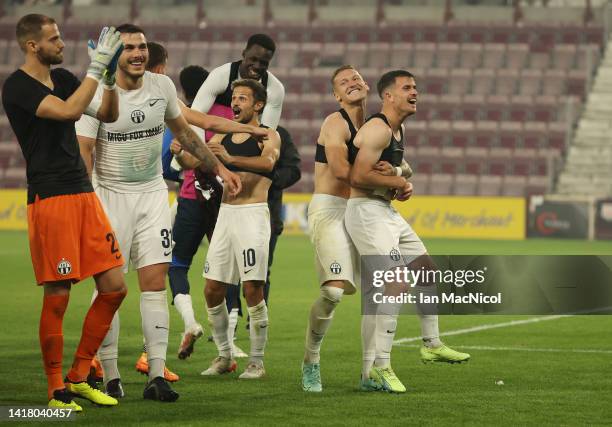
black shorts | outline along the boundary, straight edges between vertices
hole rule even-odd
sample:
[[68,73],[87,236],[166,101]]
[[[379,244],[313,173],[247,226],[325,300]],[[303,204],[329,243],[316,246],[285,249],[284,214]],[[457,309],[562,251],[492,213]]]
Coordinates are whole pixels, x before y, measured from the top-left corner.
[[179,197],[176,217],[173,229],[173,237],[175,244],[173,251],[172,267],[190,267],[193,257],[196,253],[203,238],[207,236],[209,242],[212,237],[218,214],[220,202],[216,197],[204,202],[192,199],[187,199]]

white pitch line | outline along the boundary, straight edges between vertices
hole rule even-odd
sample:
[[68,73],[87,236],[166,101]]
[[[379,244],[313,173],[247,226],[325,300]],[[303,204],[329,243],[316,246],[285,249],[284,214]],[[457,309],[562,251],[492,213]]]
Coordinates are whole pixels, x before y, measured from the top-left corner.
[[[504,347],[482,346],[454,346],[457,348],[471,350],[507,351],[541,352],[566,353],[584,353],[607,354],[612,354],[612,350],[586,349],[565,349],[543,348],[534,348],[512,347]],[[420,348],[422,345],[412,344],[397,344],[402,347],[415,348]]]
[[[573,315],[552,315],[550,316],[546,316],[533,318],[522,320],[516,320],[507,322],[481,325],[469,328],[454,330],[440,333],[440,336],[448,336],[464,334],[498,328],[508,327],[553,320],[566,317],[570,317]],[[419,341],[423,338],[420,336],[415,337],[400,338],[394,341],[395,345],[411,342]]]

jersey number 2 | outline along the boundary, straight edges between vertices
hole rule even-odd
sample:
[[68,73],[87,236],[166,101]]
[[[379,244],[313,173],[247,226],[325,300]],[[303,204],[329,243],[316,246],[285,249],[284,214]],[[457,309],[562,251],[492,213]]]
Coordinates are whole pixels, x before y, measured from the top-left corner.
[[106,235],[106,239],[109,243],[110,241],[111,250],[111,254],[115,255],[116,260],[117,259],[121,259],[121,255],[117,246],[116,241],[115,235],[113,233],[109,233]]

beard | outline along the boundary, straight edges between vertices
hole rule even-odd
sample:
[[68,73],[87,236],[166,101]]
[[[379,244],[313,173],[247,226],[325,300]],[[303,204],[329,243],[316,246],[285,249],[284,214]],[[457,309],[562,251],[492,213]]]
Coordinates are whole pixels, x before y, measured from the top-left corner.
[[131,71],[130,68],[130,64],[126,64],[126,65],[119,64],[118,68],[121,69],[122,73],[126,76],[132,79],[137,79],[141,77],[145,74],[146,69],[143,67],[142,71]]
[[63,61],[63,52],[58,54],[52,54],[39,50],[37,53],[37,57],[40,62],[47,65],[57,65],[62,63]]
[[252,110],[249,114],[249,112],[241,112],[241,117],[238,118],[238,122],[244,124],[248,124],[252,119],[254,115],[254,113]]

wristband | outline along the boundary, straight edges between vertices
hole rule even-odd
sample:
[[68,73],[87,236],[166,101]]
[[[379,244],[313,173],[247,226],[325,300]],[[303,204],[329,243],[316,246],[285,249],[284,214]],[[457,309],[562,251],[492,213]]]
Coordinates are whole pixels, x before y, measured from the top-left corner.
[[88,72],[86,75],[86,78],[90,78],[96,81],[96,82],[100,82],[101,78],[101,76],[96,75],[98,74]]
[[397,176],[402,176],[402,172],[403,172],[401,167],[395,167],[396,175]]
[[116,83],[114,82],[113,81],[112,85],[106,84],[107,83],[103,84],[104,91],[105,90],[115,90],[116,88]]

